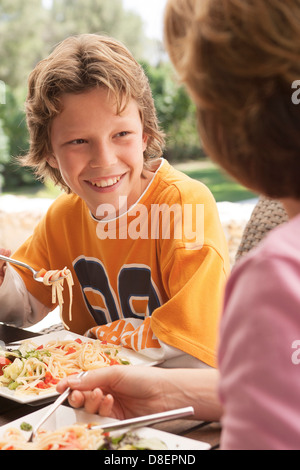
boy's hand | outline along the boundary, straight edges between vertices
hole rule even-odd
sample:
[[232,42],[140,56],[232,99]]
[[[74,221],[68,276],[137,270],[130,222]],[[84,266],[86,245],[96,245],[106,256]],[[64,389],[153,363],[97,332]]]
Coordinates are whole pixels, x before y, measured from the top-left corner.
[[[1,286],[4,280],[5,273],[6,267],[6,262],[1,260],[0,261],[0,286]],[[3,255],[9,257],[11,256],[11,250],[7,250],[7,249],[0,248],[0,255]]]

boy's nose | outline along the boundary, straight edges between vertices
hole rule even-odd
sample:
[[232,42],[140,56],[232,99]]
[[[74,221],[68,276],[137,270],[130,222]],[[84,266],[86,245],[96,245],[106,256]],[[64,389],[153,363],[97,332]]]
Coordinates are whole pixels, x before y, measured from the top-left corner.
[[115,164],[117,161],[117,157],[114,151],[110,145],[105,143],[100,143],[100,142],[92,146],[93,147],[91,152],[90,165],[92,168],[101,167],[105,168]]

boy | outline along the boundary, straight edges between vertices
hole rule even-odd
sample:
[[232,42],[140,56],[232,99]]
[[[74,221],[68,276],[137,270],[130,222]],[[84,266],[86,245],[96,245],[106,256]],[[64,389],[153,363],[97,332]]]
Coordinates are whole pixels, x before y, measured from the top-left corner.
[[[223,290],[228,271],[228,258],[226,242],[220,223],[215,202],[206,187],[176,171],[161,157],[164,140],[158,125],[149,83],[142,69],[123,45],[112,39],[96,35],[84,35],[64,40],[48,58],[38,64],[30,77],[26,111],[31,140],[30,151],[22,164],[33,168],[40,179],[50,177],[68,193],[57,199],[30,238],[13,255],[38,269],[52,269],[64,265],[70,269],[74,280],[72,321],[67,316],[68,299],[66,295],[63,321],[72,331],[131,348],[159,361],[177,357],[188,358],[190,364],[215,366],[216,335]],[[1,321],[22,325],[39,320],[53,308],[49,288],[36,283],[28,272],[8,266],[0,289]],[[156,227],[165,215],[159,210],[163,207],[179,209],[163,227]],[[204,207],[203,222],[197,232],[192,231],[198,206]],[[191,210],[192,216],[179,219],[187,207]]]

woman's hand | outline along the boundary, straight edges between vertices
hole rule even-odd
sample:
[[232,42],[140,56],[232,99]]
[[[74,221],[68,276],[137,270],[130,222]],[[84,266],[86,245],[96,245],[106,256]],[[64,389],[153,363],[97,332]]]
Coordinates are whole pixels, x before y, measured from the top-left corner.
[[120,419],[162,411],[169,408],[166,397],[162,396],[161,389],[161,385],[162,375],[159,369],[152,369],[144,367],[128,366],[114,366],[91,371],[84,377],[78,380],[76,376],[70,376],[62,380],[57,386],[57,390],[60,394],[69,386],[73,391],[69,397],[69,404],[75,408],[84,407],[88,413],[98,413],[102,416],[108,416]]
[[84,408],[86,412],[121,419],[125,419],[188,406],[193,406],[195,410],[195,418],[213,421],[219,421],[222,412],[217,391],[218,377],[218,371],[211,369],[167,369],[152,367],[124,366],[112,366],[89,372],[86,376],[79,379],[75,376],[64,378],[57,386],[57,392],[62,393],[68,386],[73,390],[69,397],[69,404],[75,408]]

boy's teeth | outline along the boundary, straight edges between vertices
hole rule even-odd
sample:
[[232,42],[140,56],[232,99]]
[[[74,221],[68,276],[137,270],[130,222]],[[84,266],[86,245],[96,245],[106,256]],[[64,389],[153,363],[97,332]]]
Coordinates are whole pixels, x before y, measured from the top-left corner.
[[107,180],[103,180],[95,182],[92,182],[92,185],[95,186],[103,188],[112,186],[118,182],[120,181],[120,177],[116,177],[118,178],[111,178]]

